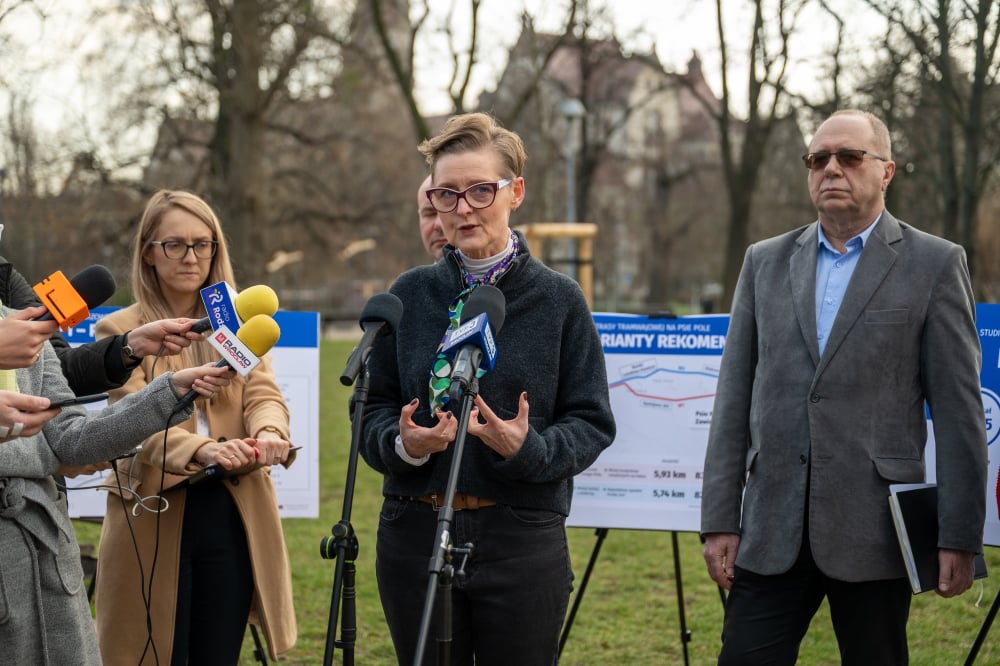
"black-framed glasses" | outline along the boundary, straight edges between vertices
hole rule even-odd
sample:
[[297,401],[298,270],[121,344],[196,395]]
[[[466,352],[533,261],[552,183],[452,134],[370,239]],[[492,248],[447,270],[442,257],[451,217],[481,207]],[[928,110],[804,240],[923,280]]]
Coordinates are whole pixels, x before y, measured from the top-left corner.
[[865,150],[859,149],[841,149],[835,152],[827,151],[819,151],[806,154],[802,156],[803,161],[807,169],[821,169],[826,167],[832,157],[836,157],[838,163],[841,167],[850,168],[856,168],[862,164],[865,154],[882,161],[887,161],[887,159]]
[[200,240],[192,244],[188,244],[180,241],[150,241],[150,245],[157,245],[161,247],[165,257],[175,260],[183,259],[187,254],[189,250],[193,251],[196,258],[201,259],[208,259],[213,258],[217,250],[218,241],[212,240]]
[[434,208],[440,213],[450,213],[456,209],[460,200],[464,199],[471,208],[480,209],[489,207],[495,200],[498,190],[512,183],[512,179],[504,179],[494,182],[483,182],[474,184],[462,191],[458,191],[447,188],[431,188],[426,191],[426,196]]

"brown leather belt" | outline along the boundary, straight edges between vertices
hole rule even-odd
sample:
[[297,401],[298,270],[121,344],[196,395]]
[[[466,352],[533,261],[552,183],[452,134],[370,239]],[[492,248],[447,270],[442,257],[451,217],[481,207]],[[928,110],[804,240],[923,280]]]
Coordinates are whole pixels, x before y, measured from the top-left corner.
[[[487,507],[494,506],[498,503],[493,500],[463,493],[456,493],[454,497],[453,508],[455,511],[464,510],[472,510]],[[431,504],[434,510],[439,511],[443,507],[445,499],[444,494],[438,494],[434,494],[426,495],[413,498],[421,502]]]

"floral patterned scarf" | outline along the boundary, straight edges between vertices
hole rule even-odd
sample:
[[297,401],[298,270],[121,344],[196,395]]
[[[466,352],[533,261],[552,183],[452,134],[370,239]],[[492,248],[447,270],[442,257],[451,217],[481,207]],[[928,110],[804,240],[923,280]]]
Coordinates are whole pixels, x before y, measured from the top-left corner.
[[[452,360],[441,352],[449,333],[460,325],[463,308],[470,293],[478,286],[482,284],[494,285],[509,268],[519,253],[520,248],[517,235],[511,230],[511,249],[492,267],[478,279],[469,273],[462,260],[462,256],[459,252],[455,253],[466,286],[452,301],[449,307],[449,325],[440,342],[430,371],[429,388],[429,409],[432,417],[438,409],[444,410],[450,400],[449,392],[451,384]],[[478,370],[477,378],[484,374],[485,370]]]

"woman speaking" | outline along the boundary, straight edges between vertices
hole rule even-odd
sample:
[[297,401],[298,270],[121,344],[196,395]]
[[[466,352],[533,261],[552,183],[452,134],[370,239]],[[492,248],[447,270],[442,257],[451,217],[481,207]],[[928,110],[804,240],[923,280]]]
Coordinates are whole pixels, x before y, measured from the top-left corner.
[[[374,346],[369,363],[371,380],[361,453],[369,465],[384,475],[376,567],[380,596],[399,661],[406,664],[415,658],[440,505],[444,499],[459,418],[449,408],[450,360],[441,352],[444,333],[458,327],[466,301],[481,285],[493,285],[504,294],[506,319],[496,336],[496,367],[481,377],[468,429],[455,496],[451,543],[473,545],[472,553],[452,588],[453,622],[452,660],[454,664],[501,665],[553,665],[573,580],[565,531],[574,475],[586,469],[612,441],[616,430],[610,407],[603,350],[585,298],[578,284],[532,257],[522,234],[510,230],[509,217],[524,201],[526,188],[522,173],[526,156],[520,138],[484,113],[453,116],[438,135],[419,146],[429,165],[432,183],[425,196],[439,213],[447,240],[442,261],[403,273],[389,290],[401,299],[405,310],[395,333]],[[422,663],[434,663],[433,645],[441,630],[435,618]]]

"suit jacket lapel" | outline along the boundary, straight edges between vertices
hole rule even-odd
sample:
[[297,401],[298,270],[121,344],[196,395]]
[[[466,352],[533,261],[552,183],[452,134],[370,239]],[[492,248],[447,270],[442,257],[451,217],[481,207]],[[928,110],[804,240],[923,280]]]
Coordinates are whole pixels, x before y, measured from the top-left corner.
[[819,360],[816,322],[815,289],[818,235],[817,230],[818,221],[806,228],[796,241],[799,246],[789,259],[789,275],[792,297],[793,309],[814,364],[818,364]]
[[849,284],[833,325],[817,374],[821,373],[864,311],[866,306],[887,275],[896,259],[897,254],[889,245],[901,239],[899,224],[887,211],[883,211],[882,217],[869,237]]

